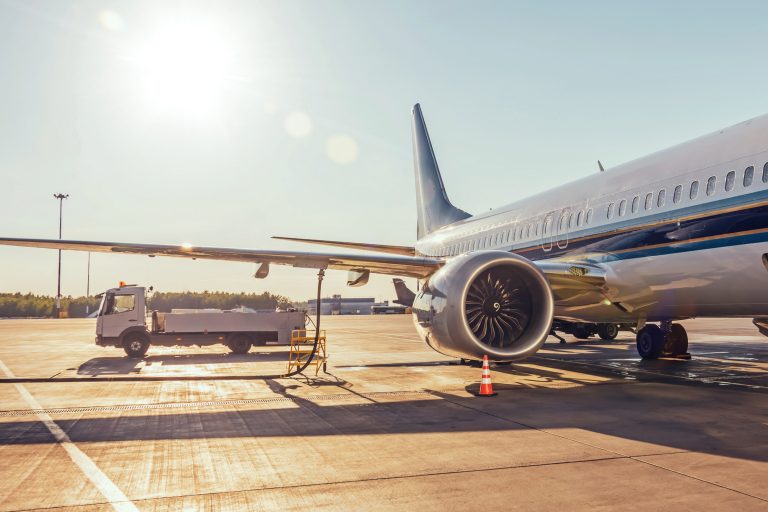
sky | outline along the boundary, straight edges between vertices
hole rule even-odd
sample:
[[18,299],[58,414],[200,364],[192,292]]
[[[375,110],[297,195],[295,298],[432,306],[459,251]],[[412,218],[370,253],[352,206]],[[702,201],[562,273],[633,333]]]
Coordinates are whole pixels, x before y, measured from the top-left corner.
[[[476,214],[597,171],[597,158],[609,167],[768,112],[768,69],[765,65],[767,4],[763,2],[635,2],[295,1],[0,1],[0,236],[57,238],[59,205],[53,193],[69,193],[64,203],[64,239],[203,245],[252,249],[328,250],[269,238],[274,235],[406,245],[415,243],[416,221],[410,125],[410,106],[420,101],[450,199],[458,207]],[[125,281],[167,290],[271,291],[301,301],[315,295],[315,270],[273,266],[267,280],[254,280],[255,264],[92,254],[89,285],[92,295]],[[0,246],[0,292],[56,293],[56,251]],[[374,276],[365,288],[346,288],[346,272],[328,271],[323,293],[394,299],[390,276]],[[86,294],[87,253],[64,252],[62,268],[62,294]]]

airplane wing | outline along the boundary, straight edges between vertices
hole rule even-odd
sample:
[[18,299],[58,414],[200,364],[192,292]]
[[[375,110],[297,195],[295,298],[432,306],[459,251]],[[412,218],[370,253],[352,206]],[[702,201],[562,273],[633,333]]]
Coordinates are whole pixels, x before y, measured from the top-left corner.
[[[366,269],[372,273],[421,278],[426,278],[438,270],[446,261],[442,258],[381,254],[366,255],[289,251],[279,251],[202,247],[187,245],[165,245],[45,239],[0,238],[0,245],[122,254],[137,254],[151,257],[160,256],[245,262],[260,264],[275,264],[306,268],[326,268],[342,270],[355,270]],[[533,262],[546,274],[556,295],[563,297],[598,291],[605,283],[605,272],[598,266],[550,260]]]
[[439,269],[444,262],[442,258],[434,258],[383,254],[379,255],[340,254],[291,251],[274,251],[203,247],[184,245],[164,245],[43,239],[7,238],[0,238],[0,245],[110,253],[117,254],[138,254],[152,257],[159,256],[246,262],[261,264],[270,263],[307,268],[326,268],[343,270],[366,269],[374,273],[421,278],[427,277]]

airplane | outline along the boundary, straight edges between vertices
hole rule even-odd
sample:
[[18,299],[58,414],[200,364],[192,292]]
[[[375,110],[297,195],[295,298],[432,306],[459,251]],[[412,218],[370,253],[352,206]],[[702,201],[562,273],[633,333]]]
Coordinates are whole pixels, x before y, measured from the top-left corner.
[[411,303],[416,330],[429,347],[448,356],[509,362],[535,355],[550,333],[554,321],[635,326],[637,351],[643,359],[686,355],[689,346],[685,328],[676,321],[696,317],[768,317],[768,119],[767,114],[632,161],[599,172],[496,209],[472,216],[449,201],[419,104],[411,109],[417,208],[417,239],[414,247],[281,237],[285,239],[366,251],[370,254],[258,250],[190,246],[14,238],[0,238],[0,244],[54,249],[251,262],[259,265],[255,277],[267,277],[270,263],[320,269],[345,269],[351,286],[365,285],[371,272],[419,279],[419,289]]

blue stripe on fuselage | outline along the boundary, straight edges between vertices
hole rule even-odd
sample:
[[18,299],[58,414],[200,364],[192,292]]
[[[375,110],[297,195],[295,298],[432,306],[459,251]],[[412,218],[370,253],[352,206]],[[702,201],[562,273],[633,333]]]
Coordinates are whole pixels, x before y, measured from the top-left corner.
[[[595,229],[580,232],[569,240],[567,247],[560,249],[555,242],[550,251],[543,251],[540,241],[534,246],[511,250],[531,260],[559,258],[577,258],[595,262],[642,257],[658,254],[667,254],[766,241],[767,233],[753,233],[758,230],[768,229],[768,205],[758,204],[768,199],[768,189],[754,193],[695,206],[613,224],[609,233]],[[693,215],[699,215],[695,218],[683,219]]]

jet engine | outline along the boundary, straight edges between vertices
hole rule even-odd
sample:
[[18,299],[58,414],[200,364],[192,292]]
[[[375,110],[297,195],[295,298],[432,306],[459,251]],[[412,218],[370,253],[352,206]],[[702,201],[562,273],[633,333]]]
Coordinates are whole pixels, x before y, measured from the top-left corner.
[[424,283],[413,303],[413,318],[420,335],[431,348],[446,355],[479,360],[486,354],[491,360],[506,361],[522,359],[531,355],[539,349],[549,334],[553,318],[553,298],[548,280],[539,268],[526,258],[502,251],[479,251],[456,257],[450,260]]

